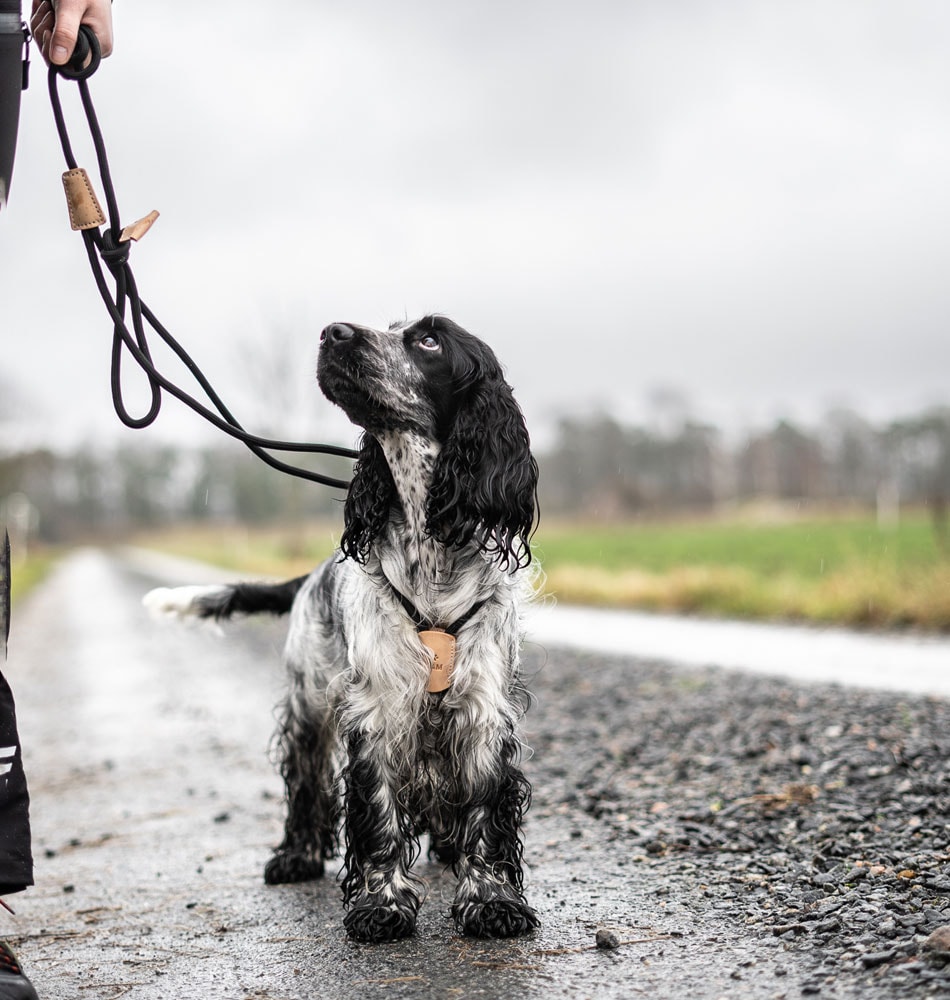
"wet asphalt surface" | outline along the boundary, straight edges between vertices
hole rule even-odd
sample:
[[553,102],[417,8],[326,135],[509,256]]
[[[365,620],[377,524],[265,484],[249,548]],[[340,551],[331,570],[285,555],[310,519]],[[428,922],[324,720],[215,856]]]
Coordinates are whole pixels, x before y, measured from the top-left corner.
[[19,915],[0,920],[43,998],[101,998],[512,997],[773,998],[807,996],[885,999],[950,993],[950,975],[924,943],[950,918],[950,835],[947,828],[950,715],[945,701],[814,685],[804,688],[776,679],[530,646],[525,651],[536,699],[524,731],[536,754],[525,766],[536,792],[525,832],[529,898],[543,921],[536,935],[515,941],[488,942],[459,939],[448,916],[453,879],[439,867],[420,862],[430,890],[413,940],[380,946],[355,945],[342,934],[340,891],[333,877],[299,886],[265,886],[260,873],[281,831],[281,787],[267,753],[280,688],[281,623],[240,623],[223,633],[150,621],[139,600],[157,580],[101,552],[87,551],[69,558],[46,584],[15,610],[7,674],[16,693],[33,809],[37,886],[12,900]]

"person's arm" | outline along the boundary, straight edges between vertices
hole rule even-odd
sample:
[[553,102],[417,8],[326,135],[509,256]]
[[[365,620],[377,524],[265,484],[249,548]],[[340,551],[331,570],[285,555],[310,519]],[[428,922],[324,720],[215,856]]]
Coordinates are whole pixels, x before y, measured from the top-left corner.
[[65,64],[72,54],[80,24],[87,24],[97,36],[103,57],[109,56],[113,48],[113,33],[111,0],[33,0],[31,30],[45,61],[59,65]]

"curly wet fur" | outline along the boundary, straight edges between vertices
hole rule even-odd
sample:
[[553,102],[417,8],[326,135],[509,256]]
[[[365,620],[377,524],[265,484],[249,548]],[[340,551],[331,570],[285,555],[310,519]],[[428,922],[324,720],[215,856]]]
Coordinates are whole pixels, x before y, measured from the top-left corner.
[[[423,833],[429,835],[429,853],[452,866],[458,878],[452,914],[459,932],[479,937],[507,937],[536,928],[537,917],[524,898],[522,823],[531,790],[518,764],[521,748],[516,729],[528,701],[520,674],[521,612],[531,593],[529,540],[536,520],[537,471],[522,416],[495,356],[485,344],[444,317],[428,317],[382,331],[334,323],[322,333],[318,379],[323,392],[365,430],[345,506],[341,551],[308,576],[285,584],[206,588],[154,598],[153,603],[172,611],[216,618],[258,610],[292,612],[285,653],[289,682],[276,743],[288,804],[283,840],[266,866],[264,879],[275,884],[322,876],[326,862],[343,846],[342,885],[347,933],[361,942],[393,940],[412,934],[425,887],[413,870]],[[438,695],[426,691],[431,659],[404,604],[407,599],[431,627],[461,621],[452,684]]]

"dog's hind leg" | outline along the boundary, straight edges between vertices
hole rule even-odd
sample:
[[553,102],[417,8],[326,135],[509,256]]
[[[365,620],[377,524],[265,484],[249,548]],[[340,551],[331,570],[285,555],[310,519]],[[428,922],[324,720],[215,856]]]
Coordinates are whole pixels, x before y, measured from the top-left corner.
[[523,874],[521,824],[530,799],[530,784],[515,763],[517,744],[512,735],[501,741],[498,751],[480,775],[466,777],[466,783],[476,780],[466,797],[458,800],[467,802],[458,818],[460,855],[454,866],[459,879],[452,909],[453,918],[460,933],[480,938],[501,938],[518,936],[529,932],[540,925],[536,914],[526,901],[523,892]]
[[279,769],[285,784],[287,813],[283,840],[265,866],[264,877],[268,884],[299,882],[321,877],[324,873],[324,862],[336,853],[338,842],[339,797],[335,773],[335,728],[328,708],[318,709],[302,695],[302,685],[298,685],[285,701],[276,741]]
[[346,773],[345,812],[346,848],[342,885],[346,912],[344,925],[349,936],[357,941],[382,942],[408,937],[413,933],[422,896],[420,880],[411,874],[411,866],[420,849],[408,811],[398,799],[405,778],[394,769],[375,740],[355,732],[349,739],[349,761]]

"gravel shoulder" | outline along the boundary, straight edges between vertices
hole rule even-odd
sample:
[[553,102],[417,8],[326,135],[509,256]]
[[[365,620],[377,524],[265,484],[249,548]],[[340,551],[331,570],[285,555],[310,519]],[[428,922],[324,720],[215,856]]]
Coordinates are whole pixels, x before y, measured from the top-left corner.
[[800,686],[778,680],[716,670],[676,670],[661,664],[550,651],[538,673],[541,728],[534,729],[536,814],[561,810],[594,818],[600,837],[639,870],[649,872],[656,901],[673,911],[716,916],[758,946],[778,945],[795,970],[796,985],[784,995],[862,996],[934,995],[950,989],[950,972],[930,936],[950,921],[950,707],[945,700],[853,690],[829,685]]
[[279,687],[280,625],[246,623],[220,634],[148,622],[138,600],[154,582],[95,551],[72,558],[14,616],[8,672],[17,695],[33,801],[38,886],[14,900],[20,916],[4,924],[44,998],[111,998],[508,997],[515,993],[543,997],[771,998],[807,996],[877,999],[941,995],[950,989],[950,972],[924,944],[950,917],[950,834],[947,829],[950,710],[943,700],[812,685],[529,645],[525,652],[536,700],[525,724],[534,801],[526,831],[530,897],[543,919],[538,935],[515,942],[473,942],[456,937],[447,916],[453,880],[437,867],[422,865],[430,890],[415,939],[381,947],[356,946],[343,936],[338,886],[331,878],[304,886],[267,887],[259,873],[280,832],[280,786],[266,755]]

